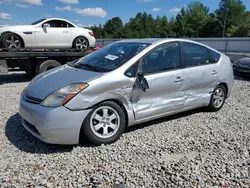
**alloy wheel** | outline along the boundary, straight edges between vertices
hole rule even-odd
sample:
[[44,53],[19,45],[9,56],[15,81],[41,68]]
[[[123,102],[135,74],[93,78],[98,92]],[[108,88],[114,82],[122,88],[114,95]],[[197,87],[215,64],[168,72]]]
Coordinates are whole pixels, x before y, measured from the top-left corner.
[[87,41],[85,39],[81,38],[79,38],[78,40],[77,38],[76,44],[76,48],[82,50],[86,50],[88,45]]
[[5,39],[5,41],[7,48],[20,48],[21,46],[21,42],[19,38],[15,35],[12,35],[8,37]]
[[214,93],[213,98],[213,104],[216,108],[220,108],[223,104],[225,98],[225,94],[223,89],[221,88],[217,88]]
[[118,131],[120,124],[120,117],[117,111],[114,109],[108,106],[103,106],[98,108],[92,113],[92,114],[90,118],[90,127],[93,133],[100,138],[109,138],[113,136]]

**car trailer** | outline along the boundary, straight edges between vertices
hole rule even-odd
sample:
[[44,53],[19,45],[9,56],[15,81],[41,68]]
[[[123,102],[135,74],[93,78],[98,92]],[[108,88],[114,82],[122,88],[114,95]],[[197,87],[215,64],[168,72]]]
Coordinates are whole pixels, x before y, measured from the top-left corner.
[[48,70],[67,63],[68,62],[75,60],[87,55],[92,52],[100,48],[101,47],[94,47],[96,48],[91,48],[84,52],[76,49],[0,49],[0,73],[7,73],[10,71],[25,71],[29,76],[33,77],[39,74]]

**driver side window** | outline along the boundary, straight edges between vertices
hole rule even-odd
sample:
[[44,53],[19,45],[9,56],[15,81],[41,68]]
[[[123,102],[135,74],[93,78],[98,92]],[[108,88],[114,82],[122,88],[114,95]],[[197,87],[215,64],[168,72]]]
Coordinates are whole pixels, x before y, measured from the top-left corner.
[[142,62],[141,68],[143,73],[146,74],[156,73],[158,72],[170,70],[175,69],[180,67],[181,63],[181,56],[179,43],[175,42],[171,42],[173,43],[168,43],[160,46],[153,50],[143,57],[141,62]]
[[43,26],[45,24],[49,24],[51,28],[62,28],[67,27],[67,22],[66,22],[59,20],[51,20],[49,21],[44,23]]

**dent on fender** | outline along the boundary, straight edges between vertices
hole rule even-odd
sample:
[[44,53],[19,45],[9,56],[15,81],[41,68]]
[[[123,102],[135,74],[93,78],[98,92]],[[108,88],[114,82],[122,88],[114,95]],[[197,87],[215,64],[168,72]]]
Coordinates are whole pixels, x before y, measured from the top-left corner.
[[[123,84],[109,84],[105,85],[101,88],[99,84],[95,89],[93,89],[95,84],[92,84],[91,87],[92,87],[91,92],[87,90],[80,93],[72,100],[68,102],[65,106],[71,110],[83,110],[90,109],[95,105],[104,101],[109,100],[116,100],[120,102],[123,106],[125,109],[128,116],[128,125],[132,124],[134,121],[134,114],[131,101],[131,97],[133,86],[133,82],[127,82]],[[101,82],[101,80],[98,81]]]

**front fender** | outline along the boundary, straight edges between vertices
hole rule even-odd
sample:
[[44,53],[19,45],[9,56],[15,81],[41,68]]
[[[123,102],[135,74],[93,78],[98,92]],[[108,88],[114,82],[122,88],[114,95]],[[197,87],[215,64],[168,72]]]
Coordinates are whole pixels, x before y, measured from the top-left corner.
[[2,36],[7,33],[15,33],[16,35],[16,33],[13,29],[12,31],[10,30],[6,31],[1,32],[0,30],[0,36]]
[[9,33],[13,33],[19,37],[24,46],[26,46],[26,44],[24,40],[22,35],[19,34],[21,33],[16,32],[15,29],[10,29],[12,30],[5,31],[2,33],[0,33],[0,36],[4,36],[2,35]]
[[104,101],[108,101],[110,100],[115,101],[119,101],[120,104],[122,104],[125,110],[128,117],[128,125],[132,125],[135,120],[132,104],[131,104],[129,96],[123,95],[121,93],[111,92],[107,92],[95,96],[91,95],[87,95],[85,92],[84,94],[80,93],[65,105],[65,107],[71,110],[81,110],[90,109],[94,107],[96,105]]

